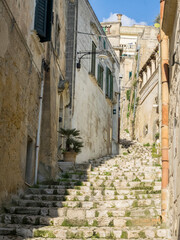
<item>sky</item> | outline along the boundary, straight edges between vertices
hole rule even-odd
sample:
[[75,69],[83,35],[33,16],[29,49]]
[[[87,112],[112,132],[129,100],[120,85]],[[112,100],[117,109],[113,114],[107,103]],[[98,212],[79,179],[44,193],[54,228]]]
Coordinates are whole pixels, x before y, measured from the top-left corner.
[[100,22],[105,21],[116,21],[116,14],[118,13],[123,14],[122,21],[122,25],[125,26],[131,26],[134,24],[149,25],[153,25],[153,22],[156,17],[159,13],[160,9],[160,0],[89,0],[90,3],[98,18]]

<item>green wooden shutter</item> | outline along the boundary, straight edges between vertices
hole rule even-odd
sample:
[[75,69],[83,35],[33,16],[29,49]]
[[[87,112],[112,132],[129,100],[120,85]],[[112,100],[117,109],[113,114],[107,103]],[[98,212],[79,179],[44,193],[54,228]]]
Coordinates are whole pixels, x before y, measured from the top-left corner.
[[102,66],[101,68],[101,79],[100,84],[102,91],[103,89],[103,76],[104,70]]
[[109,68],[106,67],[106,96],[108,96],[109,88]]
[[111,73],[110,78],[110,99],[113,100],[113,77]]
[[50,41],[51,39],[51,31],[52,27],[53,13],[53,0],[48,0],[48,4],[47,17],[47,27],[46,38],[42,41]]
[[53,0],[36,0],[35,18],[35,22],[34,26],[35,30],[36,30],[41,42],[50,41],[51,37],[51,30],[52,20],[52,16]]
[[96,67],[96,46],[94,42],[92,42],[92,52],[91,67],[91,72],[95,77]]
[[99,86],[100,84],[100,65],[98,63],[98,77],[97,78]]
[[35,29],[37,32],[39,36],[46,37],[46,32],[47,11],[48,0],[37,0],[36,2],[35,19]]

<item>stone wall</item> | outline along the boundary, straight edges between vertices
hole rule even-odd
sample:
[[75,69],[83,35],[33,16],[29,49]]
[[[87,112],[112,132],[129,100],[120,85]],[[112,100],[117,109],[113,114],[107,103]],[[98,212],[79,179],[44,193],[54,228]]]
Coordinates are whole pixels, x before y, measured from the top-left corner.
[[[5,199],[12,193],[16,193],[25,187],[25,181],[29,184],[34,184],[36,143],[39,114],[39,109],[41,85],[41,80],[44,80],[44,93],[42,113],[41,135],[39,161],[39,181],[50,179],[56,177],[57,165],[58,131],[59,127],[60,101],[60,82],[65,81],[66,69],[66,59],[65,55],[66,47],[66,39],[67,9],[66,0],[61,1],[54,0],[54,17],[52,27],[51,41],[42,43],[34,30],[34,24],[36,1],[32,0],[25,1],[23,0],[0,0],[0,34],[1,38],[0,47],[0,111],[1,118],[0,123],[0,133],[1,137],[0,142],[1,166],[0,171],[0,202]],[[46,69],[42,66],[42,60],[45,59]]]
[[[78,155],[77,160],[79,162],[84,162],[90,159],[110,154],[112,154],[112,148],[115,155],[118,151],[118,105],[117,101],[118,95],[114,95],[114,102],[105,96],[106,72],[106,66],[110,69],[113,74],[114,84],[114,91],[118,92],[118,88],[117,83],[119,75],[119,67],[117,58],[98,21],[88,1],[84,0],[80,0],[78,6],[78,32],[85,33],[83,34],[77,33],[77,52],[83,52],[92,51],[92,40],[96,45],[98,50],[104,50],[104,40],[105,42],[106,48],[109,52],[107,60],[100,60],[96,55],[96,68],[95,77],[91,73],[91,55],[84,56],[81,61],[81,69],[76,70],[73,117],[72,120],[72,126],[80,130],[84,143],[84,147],[81,154]],[[99,62],[104,69],[103,80],[103,89],[98,85],[97,78],[98,73],[97,68]],[[116,110],[113,116],[113,109]],[[77,58],[81,56],[80,53]],[[93,35],[85,34],[89,33]]]
[[[31,52],[21,31],[18,24],[14,21],[12,13],[9,9],[5,1],[0,1],[0,34],[1,38],[0,47],[0,113],[1,117],[0,122],[0,153],[1,157],[0,180],[0,201],[5,199],[9,193],[16,193],[19,189],[23,188],[27,175],[26,163],[27,155],[27,144],[31,145],[32,150],[31,155],[32,153],[31,169],[29,173],[28,172],[29,181],[32,182],[34,174],[35,148],[36,136],[38,120],[39,100],[41,77],[40,70],[32,57]],[[26,32],[25,26],[22,30]]]
[[160,100],[161,96],[160,95],[160,91],[161,85],[159,79],[159,65],[160,63],[158,47],[152,52],[150,57],[139,72],[138,97],[138,104],[136,113],[135,130],[134,134],[136,139],[137,139],[142,143],[146,144],[147,143],[151,144],[157,141],[159,142],[160,135],[161,119],[160,120],[161,112],[160,114],[161,109],[160,104],[161,104]]
[[[173,54],[176,52],[175,61],[179,63],[180,55],[179,39],[180,23],[180,9],[179,0],[177,7],[175,1],[167,1],[165,8],[165,12],[164,25],[163,29],[169,37],[169,57],[170,61],[169,82],[169,209],[168,213],[169,221],[169,227],[170,225],[172,239],[179,239],[180,237],[180,188],[179,184],[180,180],[180,149],[179,145],[180,141],[180,128],[179,124],[180,120],[180,76],[179,65],[175,63],[173,66]],[[173,25],[170,25],[169,18],[169,14],[173,15],[175,18]],[[166,16],[166,10],[169,13]]]
[[[57,168],[56,166],[58,158],[57,154],[59,145],[59,139],[60,137],[58,133],[59,129],[60,105],[60,97],[62,94],[62,88],[64,91],[64,86],[61,86],[64,84],[66,77],[66,49],[67,7],[66,1],[55,0],[53,6],[54,16],[54,20],[52,26],[51,42],[47,43],[47,49],[46,60],[49,65],[49,71],[45,75],[45,81],[43,103],[42,127],[41,130],[41,139],[39,163],[39,181],[50,179],[56,177]],[[68,102],[69,100],[69,94],[68,96]]]

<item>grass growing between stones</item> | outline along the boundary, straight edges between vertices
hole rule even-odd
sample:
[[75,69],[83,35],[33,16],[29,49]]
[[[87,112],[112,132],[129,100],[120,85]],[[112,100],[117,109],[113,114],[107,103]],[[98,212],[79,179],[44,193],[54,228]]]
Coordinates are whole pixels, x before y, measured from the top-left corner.
[[116,239],[116,238],[113,232],[110,232],[109,235],[106,236],[106,239]]
[[95,233],[94,231],[92,238],[94,239],[95,238],[100,238],[100,234],[99,233]]
[[113,213],[111,212],[109,212],[107,213],[108,217],[113,217]]
[[98,217],[99,215],[99,213],[96,209],[95,213],[95,217]]
[[126,231],[122,231],[121,238],[124,239],[128,239],[128,233]]
[[56,237],[52,231],[44,230],[35,230],[34,233],[34,237],[38,237],[49,238],[56,238]]
[[131,213],[130,211],[126,210],[125,215],[125,217],[130,217]]
[[68,239],[84,239],[84,233],[82,232],[75,233],[68,231],[67,230],[66,237]]
[[131,220],[127,220],[126,223],[127,228],[128,227],[132,227],[133,225],[132,221]]
[[145,232],[142,231],[138,233],[139,237],[144,239],[145,238],[146,238]]
[[114,227],[114,221],[113,220],[109,222],[108,226],[110,227]]

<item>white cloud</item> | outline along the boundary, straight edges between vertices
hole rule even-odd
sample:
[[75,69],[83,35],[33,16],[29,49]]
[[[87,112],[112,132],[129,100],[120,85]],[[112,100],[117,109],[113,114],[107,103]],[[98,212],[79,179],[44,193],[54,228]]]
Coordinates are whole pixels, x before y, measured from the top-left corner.
[[[141,25],[147,25],[147,23],[145,22],[135,22],[137,21],[133,19],[126,16],[127,15],[122,15],[122,26],[126,26]],[[114,22],[118,21],[117,17],[117,13],[110,13],[110,14],[109,18],[105,19],[106,18],[103,18],[103,22]]]

